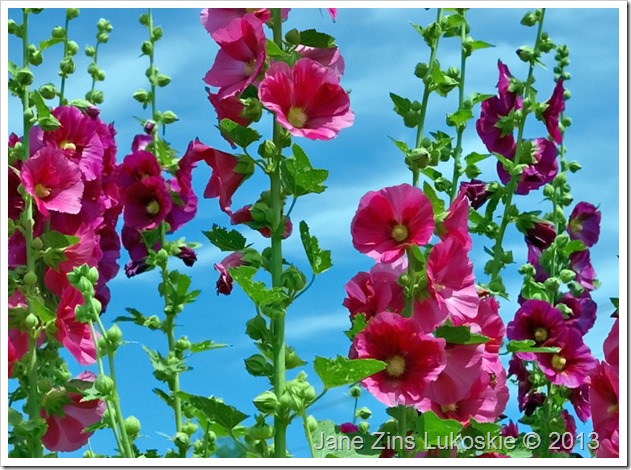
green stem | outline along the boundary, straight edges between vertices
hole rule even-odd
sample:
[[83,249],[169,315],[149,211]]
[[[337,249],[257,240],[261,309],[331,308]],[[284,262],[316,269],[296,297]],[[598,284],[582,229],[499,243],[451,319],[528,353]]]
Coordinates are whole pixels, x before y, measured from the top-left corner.
[[416,282],[416,274],[414,266],[414,255],[411,247],[407,247],[406,251],[408,263],[408,269],[407,273],[409,280],[408,286],[409,290],[405,298],[405,306],[401,316],[408,318],[412,316],[413,312],[415,293],[414,287]]
[[406,415],[407,407],[400,405],[398,408],[398,432],[402,439],[402,443],[399,452],[399,457],[404,458],[407,456],[405,447],[405,443],[407,434],[407,419]]
[[[520,175],[512,175],[506,189],[504,210],[497,239],[494,248],[494,261],[491,273],[491,285],[497,280],[503,263],[499,263],[503,253],[502,243],[506,230],[511,218],[510,211],[512,204],[512,199],[517,188],[520,177]],[[523,114],[518,127],[518,133],[515,148],[514,166],[519,165],[519,157],[520,147],[523,139],[523,135],[526,119],[528,115],[528,110],[523,109]],[[531,86],[533,81],[533,77],[535,61],[533,60],[530,65],[528,74],[524,89],[524,100],[528,99]],[[534,53],[535,57],[538,56],[545,11],[543,8],[540,20],[535,42]]]
[[315,450],[313,441],[313,437],[311,432],[309,429],[308,425],[306,412],[303,410],[301,414],[301,415],[303,422],[303,426],[306,438],[309,446],[311,458],[315,458]]
[[[100,45],[100,41],[99,43],[98,39],[95,48],[95,53],[93,58],[93,62],[96,66],[97,65],[98,57],[98,50]],[[96,84],[96,76],[93,76],[92,79],[91,87],[90,91],[90,95],[94,92]]]
[[[271,245],[271,265],[272,287],[281,287],[282,263],[282,226],[283,204],[281,193],[280,161],[283,157],[279,154],[274,157],[273,168],[270,174],[271,208],[274,215],[274,223],[272,228]],[[274,391],[279,400],[284,391],[286,379],[285,348],[285,312],[281,310],[276,317],[271,320],[271,330],[273,338],[273,360],[274,368],[273,383]],[[286,458],[286,431],[288,423],[284,416],[277,413],[274,417],[274,458]],[[282,49],[282,22],[280,9],[274,7],[272,11],[273,31],[273,40]],[[280,136],[281,129],[276,119],[274,119],[273,130],[273,141],[280,152],[282,148]]]
[[[155,94],[156,89],[155,84],[155,80],[152,78],[150,81],[151,89],[151,93],[152,119],[155,123],[154,135],[154,139],[157,139],[158,133],[157,107],[156,103]],[[148,26],[150,34],[150,38],[152,45],[154,45],[153,36],[153,22],[152,15],[150,7],[148,10],[149,20]],[[154,71],[153,70],[154,64],[154,47],[152,47],[151,52],[149,56],[150,60],[150,70]]]
[[[452,203],[457,194],[458,180],[461,174],[461,165],[462,143],[465,126],[462,125],[457,128],[457,141],[454,153],[454,167],[450,193],[450,200]],[[460,80],[458,88],[459,92],[459,101],[458,110],[462,109],[464,101],[464,94],[465,78],[467,53],[465,48],[466,32],[466,21],[461,26],[461,53]],[[466,13],[464,10],[461,15],[465,17]]]
[[[63,106],[64,102],[65,85],[66,79],[66,74],[62,72],[61,75],[61,82],[59,100],[59,106]],[[65,26],[64,48],[64,53],[63,57],[65,58],[68,52],[68,35],[69,19],[66,14]]]
[[356,424],[357,420],[357,413],[359,397],[355,397],[354,399],[353,416],[352,423],[355,424]]

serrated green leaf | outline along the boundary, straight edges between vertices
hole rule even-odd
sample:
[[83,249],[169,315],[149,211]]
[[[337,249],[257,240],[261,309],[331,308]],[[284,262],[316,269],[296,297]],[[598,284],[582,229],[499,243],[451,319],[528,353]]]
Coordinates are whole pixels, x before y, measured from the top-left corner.
[[286,187],[293,196],[298,197],[312,193],[322,193],[327,187],[323,184],[329,176],[328,170],[313,168],[304,150],[296,144],[292,145],[293,157],[284,160],[282,174]]
[[478,92],[470,94],[468,100],[471,101],[472,105],[473,106],[485,100],[494,96],[493,94],[485,94],[477,93]]
[[442,173],[432,168],[426,168],[421,171],[421,173],[429,178],[433,181],[435,181],[439,178],[443,176]]
[[235,122],[228,119],[222,119],[219,125],[221,131],[224,136],[228,138],[237,145],[245,149],[252,143],[259,140],[261,137],[257,131],[251,128],[242,126]]
[[394,111],[399,115],[403,117],[410,111],[411,105],[411,101],[408,99],[397,95],[391,92],[390,97],[394,105]]
[[398,140],[395,139],[391,137],[389,137],[391,141],[393,141],[396,146],[405,154],[403,155],[407,155],[407,151],[408,153],[410,149],[409,147],[405,142]]
[[477,49],[490,48],[495,47],[495,45],[479,40],[475,40],[467,43],[471,50],[472,51],[479,50]]
[[491,154],[481,154],[476,152],[472,152],[465,156],[465,161],[467,165],[474,165],[486,159],[486,158],[490,157]]
[[9,406],[8,413],[8,422],[10,426],[16,426],[20,425],[23,421],[24,420],[22,414],[14,409],[10,407]]
[[512,340],[508,342],[506,346],[509,353],[527,352],[536,353],[556,353],[560,351],[560,347],[537,347],[535,341],[531,339],[525,340]]
[[60,249],[68,247],[76,244],[80,241],[80,237],[66,235],[56,231],[52,230],[45,233],[42,237],[45,248]]
[[227,344],[220,343],[216,343],[211,340],[205,340],[200,342],[191,344],[190,351],[192,353],[196,353],[216,349],[228,347]]
[[280,303],[288,299],[286,293],[276,286],[271,289],[267,289],[266,285],[262,282],[252,280],[258,269],[251,266],[241,266],[239,267],[230,269],[230,273],[234,280],[243,290],[254,303],[260,306],[275,303]]
[[8,69],[9,73],[14,77],[18,69],[17,65],[12,61],[10,59],[8,62]]
[[309,227],[305,221],[300,221],[300,234],[304,249],[314,274],[317,275],[327,270],[332,266],[330,250],[324,250],[320,249],[317,238],[315,236],[311,236],[309,232]]
[[580,240],[573,240],[569,242],[563,247],[562,251],[565,256],[569,256],[571,254],[575,252],[580,252],[586,250],[586,247],[584,243]]
[[37,115],[38,120],[42,119],[46,119],[47,123],[47,130],[53,130],[54,128],[58,128],[61,124],[52,114],[38,90],[34,90],[32,93],[33,100],[35,104]]
[[436,329],[434,333],[436,337],[444,338],[448,343],[455,344],[462,344],[473,345],[486,343],[490,338],[486,336],[472,333],[469,326],[462,326],[442,325]]
[[182,400],[188,403],[194,408],[198,410],[209,419],[229,432],[247,418],[248,416],[235,408],[226,404],[214,397],[205,398],[201,396],[193,395],[183,392],[176,392],[176,395]]
[[211,230],[202,232],[209,240],[214,245],[222,251],[238,251],[244,249],[247,242],[245,237],[235,229],[228,231],[227,229],[217,225],[218,224],[214,224]]
[[455,112],[447,115],[446,119],[447,125],[454,126],[459,126],[465,123],[474,116],[471,109],[465,108],[460,108]]
[[[351,433],[347,434],[341,433],[338,426],[330,420],[318,421],[317,426],[312,432],[313,440],[315,447],[314,458],[377,458],[381,451],[380,445],[375,445],[377,442],[377,436],[370,434]],[[323,445],[319,445],[322,441]]]
[[440,437],[444,442],[445,437],[452,435],[456,436],[462,428],[462,424],[455,420],[449,419],[441,419],[432,411],[428,411],[421,414],[416,421],[416,429],[423,442],[426,449],[429,446],[434,446]]
[[308,29],[300,32],[300,44],[311,47],[320,48],[330,48],[335,46],[335,39],[331,36],[327,34],[319,32],[314,29]]
[[33,307],[36,315],[43,323],[47,323],[55,320],[57,315],[46,306],[41,298],[37,297],[30,297],[29,300]]
[[424,182],[423,187],[423,191],[430,201],[432,205],[435,217],[439,216],[445,212],[445,204],[443,200],[437,195],[433,188],[428,182]]
[[382,361],[371,359],[349,359],[338,355],[335,359],[327,359],[316,355],[313,365],[315,371],[323,383],[325,389],[346,385],[353,384],[384,369],[387,365]]
[[43,51],[48,48],[54,45],[64,42],[64,38],[49,38],[45,40],[44,40],[39,43],[39,47],[40,51]]
[[352,327],[348,330],[345,331],[346,336],[352,341],[353,341],[356,335],[362,331],[365,327],[367,323],[366,316],[362,313],[357,313],[353,318],[352,323]]

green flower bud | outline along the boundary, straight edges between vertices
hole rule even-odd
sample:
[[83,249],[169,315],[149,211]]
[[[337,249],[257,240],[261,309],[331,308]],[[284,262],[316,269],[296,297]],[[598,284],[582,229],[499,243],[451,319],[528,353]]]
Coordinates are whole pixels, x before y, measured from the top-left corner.
[[265,357],[259,354],[255,354],[244,360],[246,369],[248,373],[254,376],[264,376],[270,371],[270,367]]
[[158,74],[156,78],[156,82],[157,86],[161,87],[165,87],[166,86],[171,82],[171,78],[169,76],[162,74]]
[[60,26],[55,26],[52,30],[51,34],[52,38],[58,39],[62,39],[65,37],[66,33],[66,29]]
[[67,56],[62,59],[60,63],[60,69],[63,74],[68,75],[74,73],[75,69],[75,65],[73,60],[71,57]]
[[38,123],[42,130],[47,131],[52,131],[57,129],[61,126],[59,122],[54,116],[50,115],[48,116],[43,116],[38,119]]
[[534,56],[534,51],[528,46],[524,46],[516,50],[516,53],[521,60],[525,62],[529,62],[533,60]]
[[259,121],[262,115],[263,107],[260,101],[256,98],[248,98],[240,100],[244,107],[240,114],[241,117],[257,122]]
[[194,454],[198,455],[202,455],[204,453],[205,449],[205,444],[203,440],[202,440],[197,439],[193,444],[193,448]]
[[25,274],[24,279],[24,284],[27,286],[32,287],[36,285],[38,281],[37,275],[32,271],[30,271]]
[[404,121],[404,125],[407,127],[412,128],[416,127],[418,125],[419,117],[418,113],[414,112],[415,111],[409,110],[403,117]]
[[134,99],[142,104],[144,104],[148,102],[149,98],[149,92],[143,89],[140,89],[135,92],[134,91],[133,97]]
[[285,40],[290,44],[295,45],[299,45],[300,43],[301,37],[300,32],[296,29],[294,28],[286,33],[285,36]]
[[271,159],[276,156],[278,151],[276,146],[273,141],[269,140],[265,140],[264,142],[259,145],[258,152],[260,156],[266,159]]
[[564,116],[561,120],[561,124],[566,128],[571,126],[572,124],[572,120],[570,117]]
[[81,292],[84,297],[90,297],[94,295],[94,288],[93,283],[88,280],[87,278],[83,277],[81,277],[78,281],[76,285],[76,288]]
[[445,178],[444,177],[440,177],[435,180],[435,186],[438,191],[442,191],[445,192],[449,191],[449,190],[451,186],[451,182]]
[[350,396],[354,398],[359,398],[361,394],[361,387],[360,387],[356,385],[352,387],[349,392]]
[[85,55],[89,57],[94,57],[96,54],[96,50],[93,46],[89,45],[87,45],[85,49]]
[[189,422],[186,423],[182,425],[182,431],[190,436],[194,434],[197,431],[198,427],[195,423],[189,421]]
[[141,424],[139,420],[134,416],[132,415],[124,419],[124,425],[127,435],[133,438],[139,434],[141,429]]
[[98,269],[95,267],[90,267],[84,274],[84,275],[90,282],[94,284],[98,281],[99,277]]
[[257,423],[250,428],[248,432],[249,436],[253,439],[258,441],[259,440],[266,440],[271,438],[274,434],[273,428],[265,423]]
[[581,169],[583,167],[576,161],[572,161],[568,163],[568,170],[573,173],[575,173]]
[[86,450],[83,455],[83,458],[96,458],[96,454],[94,452],[90,450]]
[[50,83],[41,86],[38,90],[41,96],[45,99],[53,99],[57,96],[57,92],[54,84]]
[[161,25],[156,27],[155,26],[151,32],[151,39],[154,43],[155,42],[162,38],[163,32]]
[[98,90],[94,90],[90,95],[90,97],[89,101],[90,101],[96,104],[101,104],[103,101],[104,97],[103,92]]
[[481,170],[476,166],[478,165],[467,165],[465,169],[465,174],[468,178],[473,179],[477,178],[481,173]]
[[153,51],[153,46],[152,42],[148,41],[145,41],[142,43],[141,50],[144,55],[151,55]]
[[78,17],[80,12],[81,11],[77,8],[67,8],[66,11],[66,19],[71,20]]
[[68,41],[67,48],[68,53],[73,56],[77,54],[79,49],[79,48],[78,44],[74,41]]
[[8,28],[8,33],[16,36],[20,38],[21,38],[22,34],[22,29],[14,20],[10,19],[7,24]]
[[369,428],[370,424],[366,421],[363,421],[358,424],[358,432],[362,434],[365,434],[369,432]]
[[161,323],[160,318],[155,315],[151,315],[145,322],[145,326],[152,330],[156,330],[160,328],[161,327]]
[[529,12],[522,18],[521,23],[522,25],[530,27],[535,25],[538,21],[538,17],[536,13],[537,12]]
[[179,351],[185,351],[191,348],[191,343],[186,336],[184,336],[177,340],[177,341],[175,345],[175,349]]
[[293,265],[282,272],[281,277],[281,285],[289,290],[294,292],[302,290],[306,284],[306,277],[304,273]]
[[570,90],[566,89],[564,91],[564,100],[566,101],[570,100],[571,96],[571,94]]
[[115,384],[113,380],[108,376],[100,374],[97,378],[94,385],[97,391],[108,398],[111,395],[115,388]]
[[102,309],[102,305],[101,303],[98,299],[94,298],[90,298],[89,301],[89,306],[94,315],[99,315]]
[[214,443],[216,440],[216,433],[212,431],[208,431],[206,435],[208,440],[211,445],[214,445]]
[[149,24],[150,17],[148,13],[145,13],[140,15],[139,20],[140,24],[145,25],[143,26],[148,26]]
[[290,370],[305,364],[305,363],[297,354],[293,348],[287,347],[285,351],[285,356],[286,370]]
[[179,120],[179,119],[176,114],[169,110],[166,110],[162,115],[162,122],[165,124],[170,124]]
[[559,303],[554,307],[556,308],[562,312],[565,318],[569,318],[573,316],[573,312],[569,306],[563,303]]
[[112,346],[117,346],[121,343],[122,337],[122,332],[118,326],[117,324],[113,324],[110,328],[106,333],[107,340],[109,341]]
[[14,77],[17,82],[21,85],[24,86],[28,86],[32,84],[33,82],[34,77],[32,72],[29,69],[23,68],[17,71]]
[[173,440],[174,444],[179,448],[187,448],[189,445],[190,440],[189,435],[183,432],[177,432],[173,438]]
[[554,188],[551,184],[546,184],[543,189],[544,198],[545,197],[549,199],[553,197],[555,189]]
[[428,65],[424,63],[420,62],[415,67],[414,74],[417,78],[422,79],[426,76],[428,69]]
[[107,43],[107,42],[109,38],[109,34],[105,32],[101,32],[97,34],[96,38],[98,43]]
[[39,378],[37,385],[38,390],[41,394],[45,394],[49,392],[53,388],[53,384],[49,378]]
[[363,408],[359,408],[356,412],[356,417],[365,420],[369,419],[372,415],[372,414],[371,410],[365,407],[361,407]]
[[529,277],[534,277],[535,273],[535,269],[531,264],[527,263],[526,263],[519,268],[518,272],[523,275]]
[[29,54],[29,61],[32,65],[36,66],[40,66],[43,61],[43,57],[41,51],[37,50],[36,50]]
[[561,284],[561,282],[558,278],[554,277],[550,277],[544,281],[544,287],[549,290],[556,291],[558,290]]
[[575,272],[569,269],[564,269],[560,271],[559,277],[562,282],[566,284],[573,280],[576,276]]
[[103,18],[101,18],[97,23],[97,27],[99,31],[111,32],[112,31],[112,27],[109,21]]

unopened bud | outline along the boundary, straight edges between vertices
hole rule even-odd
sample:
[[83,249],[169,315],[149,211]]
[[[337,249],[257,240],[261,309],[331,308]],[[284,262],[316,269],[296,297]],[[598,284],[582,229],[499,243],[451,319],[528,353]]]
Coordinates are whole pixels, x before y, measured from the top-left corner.
[[124,420],[124,425],[127,435],[133,437],[137,436],[140,432],[141,428],[141,424],[139,420],[135,416],[131,415]]
[[94,385],[95,385],[96,390],[100,393],[105,396],[109,396],[114,391],[115,387],[114,381],[108,376],[104,375],[99,375],[96,380]]
[[55,26],[53,29],[51,34],[52,38],[58,39],[62,39],[65,37],[66,31],[63,27],[59,26]]

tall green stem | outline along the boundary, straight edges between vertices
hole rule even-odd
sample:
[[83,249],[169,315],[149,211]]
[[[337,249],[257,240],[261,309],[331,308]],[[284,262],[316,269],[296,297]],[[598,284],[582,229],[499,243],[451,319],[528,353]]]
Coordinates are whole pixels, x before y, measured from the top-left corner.
[[[61,82],[59,100],[59,106],[62,106],[64,103],[64,99],[66,76],[65,72],[61,72]],[[63,57],[65,58],[68,52],[68,35],[69,19],[67,14],[66,16],[64,34],[64,53]]]
[[[281,287],[282,263],[282,231],[283,202],[281,194],[281,177],[280,173],[281,151],[281,131],[280,126],[275,118],[273,125],[273,141],[279,153],[275,156],[270,175],[271,206],[274,216],[274,223],[272,228],[271,245],[271,265],[272,287]],[[273,339],[273,360],[274,368],[273,385],[276,396],[280,399],[284,391],[286,379],[285,348],[285,311],[281,310],[271,321],[271,328]],[[286,429],[288,424],[284,416],[277,414],[274,418],[274,457],[283,459],[286,455]],[[273,31],[273,40],[282,49],[282,22],[280,9],[274,7],[272,11]]]
[[[95,48],[95,51],[93,59],[93,63],[96,64],[98,63],[98,52],[100,44],[100,41],[97,41]],[[93,76],[90,91],[90,95],[94,92],[96,84],[96,76]]]
[[305,411],[301,412],[301,416],[303,421],[303,427],[308,444],[309,446],[311,459],[315,457],[315,450],[313,441],[313,437],[308,425],[308,421],[307,416]]

